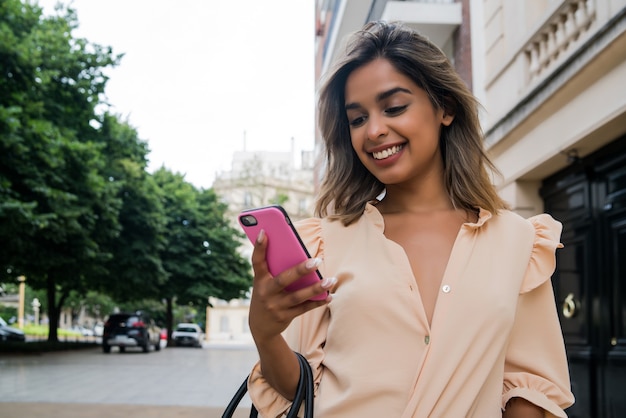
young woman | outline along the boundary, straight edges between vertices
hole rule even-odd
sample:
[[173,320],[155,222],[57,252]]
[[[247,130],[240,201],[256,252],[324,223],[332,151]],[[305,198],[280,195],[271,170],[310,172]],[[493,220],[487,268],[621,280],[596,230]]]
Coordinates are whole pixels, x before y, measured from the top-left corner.
[[[326,148],[327,167],[316,209],[318,217],[300,222],[297,227],[313,258],[272,278],[265,263],[266,235],[259,234],[252,258],[255,275],[250,311],[250,327],[261,359],[249,379],[249,390],[254,403],[263,417],[277,417],[289,409],[300,371],[293,350],[305,355],[313,368],[316,387],[316,417],[449,417],[565,417],[564,409],[573,404],[563,340],[550,281],[562,226],[545,213],[526,220],[509,211],[490,182],[489,170],[494,170],[483,149],[476,101],[438,47],[403,25],[373,22],[354,35],[343,58],[328,77],[320,92],[319,121]],[[316,267],[325,278],[321,283],[292,293],[283,288]],[[311,296],[330,290],[325,301],[308,301]]]

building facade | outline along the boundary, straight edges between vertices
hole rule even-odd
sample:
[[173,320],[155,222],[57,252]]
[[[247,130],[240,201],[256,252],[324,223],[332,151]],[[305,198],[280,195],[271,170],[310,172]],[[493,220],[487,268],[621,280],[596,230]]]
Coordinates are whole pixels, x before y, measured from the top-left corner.
[[[567,413],[574,418],[613,418],[626,416],[626,398],[623,394],[626,383],[626,0],[465,0],[461,1],[319,0],[317,4],[317,77],[322,76],[340,49],[345,36],[371,19],[404,20],[437,43],[448,56],[484,107],[481,117],[488,153],[502,174],[493,178],[502,196],[523,217],[547,211],[564,224],[562,239],[565,247],[557,252],[557,268],[553,278],[555,301],[563,329],[576,403]],[[316,181],[323,175],[323,163],[317,166]],[[321,152],[322,145],[318,136],[316,151]]]
[[234,225],[237,221],[237,215],[243,210],[273,204],[280,204],[286,209],[292,219],[296,220],[312,216],[314,201],[314,193],[312,189],[313,169],[313,151],[302,151],[300,158],[300,164],[296,165],[294,152],[244,151],[234,152],[231,170],[217,175],[212,186],[213,190],[228,207],[227,215]]
[[518,212],[527,215],[547,211],[564,224],[562,240],[565,247],[557,252],[557,270],[553,278],[556,301],[567,347],[573,390],[578,401],[569,411],[570,417],[626,417],[626,399],[623,395],[626,377],[626,0],[586,0],[510,2],[493,0],[477,3],[477,10],[484,18],[482,29],[485,46],[483,90],[487,112],[485,116],[486,142],[490,154],[503,174],[498,183],[501,193]]

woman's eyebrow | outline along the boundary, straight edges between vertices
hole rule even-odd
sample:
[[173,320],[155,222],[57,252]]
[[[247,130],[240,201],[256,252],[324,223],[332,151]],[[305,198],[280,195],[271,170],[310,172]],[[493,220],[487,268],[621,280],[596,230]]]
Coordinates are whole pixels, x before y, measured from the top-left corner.
[[[411,91],[405,88],[401,87],[396,87],[389,90],[382,92],[377,95],[375,101],[379,102],[387,98],[392,96],[397,93],[400,92],[411,94]],[[345,106],[345,110],[356,109],[360,107],[359,103],[354,102],[352,103],[347,103]]]
[[390,97],[399,92],[403,92],[411,95],[411,91],[405,88],[401,87],[396,87],[387,91],[380,93],[376,96],[376,101],[379,102],[389,97]]

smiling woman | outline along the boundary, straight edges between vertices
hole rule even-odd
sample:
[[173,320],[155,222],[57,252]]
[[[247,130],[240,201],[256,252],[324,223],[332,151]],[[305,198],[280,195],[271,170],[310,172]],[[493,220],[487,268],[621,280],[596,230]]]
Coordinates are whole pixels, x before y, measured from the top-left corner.
[[[105,46],[111,46],[115,53],[124,53],[121,64],[110,72],[106,92],[113,111],[127,117],[151,149],[149,170],[155,170],[164,165],[175,172],[186,173],[186,180],[198,187],[210,188],[217,171],[229,170],[232,153],[242,150],[291,151],[291,137],[297,149],[313,149],[314,134],[314,3],[288,0],[242,0],[238,2],[193,0],[182,2],[171,0],[73,0],[70,6],[77,11],[79,23],[76,35]],[[50,14],[58,0],[39,0]],[[214,147],[219,143],[219,153]]]
[[427,170],[434,170],[439,177],[444,171],[442,155],[439,146],[440,128],[449,126],[455,116],[441,108],[434,108],[426,91],[421,88],[407,76],[400,72],[386,59],[377,59],[353,71],[346,84],[345,91],[346,110],[352,146],[361,162],[371,174],[388,187],[407,180],[407,176],[414,176]]
[[[250,395],[261,416],[279,416],[291,408],[300,372],[297,353],[304,354],[313,369],[316,391],[315,409],[318,416],[362,417],[366,416],[421,417],[566,417],[564,410],[573,403],[566,356],[550,278],[555,266],[555,250],[560,247],[561,224],[545,213],[526,220],[509,210],[490,182],[488,170],[493,168],[483,148],[476,101],[441,50],[421,35],[400,23],[372,22],[353,35],[344,54],[325,79],[320,91],[319,122],[326,150],[326,170],[314,218],[302,220],[295,225],[313,259],[292,266],[273,276],[266,261],[270,236],[259,233],[251,259],[255,274],[250,306],[250,327],[260,358],[247,383]],[[317,267],[325,280],[293,292],[286,292],[291,284]],[[331,292],[323,301],[310,299],[327,291]]]

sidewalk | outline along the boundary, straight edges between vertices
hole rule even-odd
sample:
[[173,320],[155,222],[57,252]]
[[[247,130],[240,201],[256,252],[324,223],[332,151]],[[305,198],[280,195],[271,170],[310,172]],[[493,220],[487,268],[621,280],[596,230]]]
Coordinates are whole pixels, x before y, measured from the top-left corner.
[[[0,402],[0,418],[7,418],[221,418],[224,409],[204,407],[180,406],[160,406],[96,404],[62,403],[16,403],[12,402],[6,403]],[[234,416],[234,418],[249,418],[250,408],[241,407]]]
[[[0,418],[207,418],[219,418],[230,400],[259,356],[253,347],[230,343],[215,343],[202,349],[170,347],[154,352],[144,353],[140,350],[127,350],[124,354],[116,351],[104,355],[99,347],[75,351],[43,353],[38,355],[0,355]],[[245,396],[235,418],[249,417],[250,399]]]

